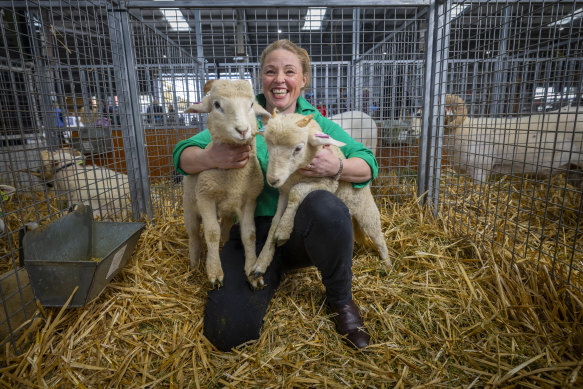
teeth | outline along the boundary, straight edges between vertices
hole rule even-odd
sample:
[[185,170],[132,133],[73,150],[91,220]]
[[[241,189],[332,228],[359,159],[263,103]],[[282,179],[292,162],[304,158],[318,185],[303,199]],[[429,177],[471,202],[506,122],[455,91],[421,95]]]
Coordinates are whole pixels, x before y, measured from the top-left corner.
[[272,92],[274,94],[286,94],[287,92],[287,90],[285,89],[273,89]]

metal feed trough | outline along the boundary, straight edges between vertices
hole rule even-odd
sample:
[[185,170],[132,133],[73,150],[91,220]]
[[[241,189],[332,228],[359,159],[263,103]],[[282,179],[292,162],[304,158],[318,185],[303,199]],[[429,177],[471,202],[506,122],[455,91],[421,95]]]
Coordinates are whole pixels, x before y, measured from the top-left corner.
[[65,304],[77,286],[78,288],[67,307],[82,307],[98,296],[115,275],[126,265],[134,250],[145,223],[115,222],[93,222],[91,207],[80,204],[76,206],[73,212],[48,225],[27,233],[23,238],[24,262],[35,296],[44,307],[61,307]]

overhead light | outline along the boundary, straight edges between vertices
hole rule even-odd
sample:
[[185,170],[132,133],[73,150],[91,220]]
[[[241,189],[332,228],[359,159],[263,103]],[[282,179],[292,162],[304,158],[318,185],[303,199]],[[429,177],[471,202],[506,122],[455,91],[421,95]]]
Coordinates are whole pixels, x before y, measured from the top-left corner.
[[302,30],[317,30],[321,29],[322,24],[327,8],[309,7],[306,15],[304,21],[304,25],[302,26]]
[[549,24],[548,27],[552,27],[565,25],[575,21],[575,20],[580,19],[583,15],[583,8],[581,8],[576,10],[571,14],[570,15],[559,20]]
[[456,4],[458,5],[454,5],[451,9],[451,19],[454,19],[463,13],[469,6],[470,5],[462,5]]
[[281,34],[282,32],[282,30],[280,29],[278,29],[278,33]]
[[161,8],[160,10],[169,24],[172,29],[178,31],[189,31],[191,30],[181,11],[177,8]]

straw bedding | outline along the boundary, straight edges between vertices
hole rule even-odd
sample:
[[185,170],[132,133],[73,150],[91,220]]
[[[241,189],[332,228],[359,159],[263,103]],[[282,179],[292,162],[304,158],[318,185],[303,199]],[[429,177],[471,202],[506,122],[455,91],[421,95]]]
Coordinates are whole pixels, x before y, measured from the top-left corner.
[[323,387],[583,387],[583,345],[583,298],[580,285],[565,286],[550,277],[548,266],[527,261],[510,263],[500,245],[480,246],[456,236],[445,227],[442,216],[435,219],[412,199],[396,204],[383,196],[381,205],[383,226],[394,266],[391,270],[382,267],[371,248],[355,247],[353,292],[372,337],[372,343],[363,353],[347,348],[335,330],[326,308],[324,291],[316,269],[309,268],[288,274],[271,303],[260,339],[227,353],[217,352],[202,335],[202,318],[208,284],[202,268],[189,272],[187,256],[187,238],[180,215],[154,219],[143,233],[130,263],[110,284],[101,296],[83,309],[45,309],[25,334],[31,337],[33,343],[16,357],[7,345],[3,351],[0,383],[2,387]]

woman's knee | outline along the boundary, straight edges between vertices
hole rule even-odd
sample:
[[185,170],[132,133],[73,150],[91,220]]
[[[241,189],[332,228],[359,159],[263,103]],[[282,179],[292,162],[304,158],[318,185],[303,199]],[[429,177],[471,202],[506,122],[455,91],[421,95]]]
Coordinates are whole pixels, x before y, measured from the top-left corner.
[[[264,289],[256,291],[251,290],[244,277],[227,279],[225,276],[225,285],[220,288],[209,291],[204,314],[204,327],[203,331],[208,340],[216,346],[220,351],[227,351],[248,341],[258,339],[263,323],[263,319],[265,315],[270,301],[280,280],[279,269],[279,261],[275,261],[276,265],[273,269],[269,268],[264,279],[268,282]],[[244,275],[242,268],[240,272]]]
[[249,341],[258,339],[260,334],[263,321],[263,314],[253,315],[247,310],[241,310],[234,308],[229,310],[224,307],[211,305],[207,303],[205,310],[203,332],[206,338],[216,347],[221,351],[227,351]]

